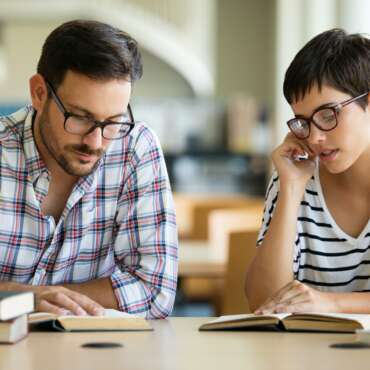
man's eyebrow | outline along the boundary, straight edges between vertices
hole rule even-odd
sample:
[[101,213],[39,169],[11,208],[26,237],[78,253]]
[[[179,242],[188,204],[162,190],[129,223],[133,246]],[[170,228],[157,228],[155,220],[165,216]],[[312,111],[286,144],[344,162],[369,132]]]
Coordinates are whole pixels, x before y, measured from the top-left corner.
[[[87,109],[80,107],[76,105],[67,103],[67,105],[71,108],[75,110],[78,110],[82,112],[91,117],[94,117],[94,114]],[[127,112],[122,112],[117,114],[116,114],[109,117],[105,120],[109,120],[115,118],[124,116],[126,113]]]

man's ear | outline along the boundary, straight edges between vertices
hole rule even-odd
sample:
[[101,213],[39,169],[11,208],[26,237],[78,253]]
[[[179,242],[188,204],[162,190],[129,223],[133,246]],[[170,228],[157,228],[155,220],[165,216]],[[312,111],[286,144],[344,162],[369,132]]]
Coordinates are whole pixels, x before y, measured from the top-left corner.
[[42,111],[45,104],[48,98],[48,92],[44,78],[39,74],[35,74],[30,78],[29,83],[30,93],[31,97],[32,105],[36,111]]

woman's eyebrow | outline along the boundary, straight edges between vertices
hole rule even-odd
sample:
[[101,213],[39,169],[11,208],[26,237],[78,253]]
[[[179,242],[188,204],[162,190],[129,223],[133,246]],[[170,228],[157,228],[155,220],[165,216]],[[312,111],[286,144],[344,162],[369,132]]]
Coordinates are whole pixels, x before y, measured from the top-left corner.
[[[313,110],[313,113],[321,109],[322,109],[334,106],[338,104],[337,102],[328,102],[330,103],[326,103],[321,105]],[[301,114],[297,113],[296,115],[295,113],[295,117],[299,117],[303,118],[307,117]]]

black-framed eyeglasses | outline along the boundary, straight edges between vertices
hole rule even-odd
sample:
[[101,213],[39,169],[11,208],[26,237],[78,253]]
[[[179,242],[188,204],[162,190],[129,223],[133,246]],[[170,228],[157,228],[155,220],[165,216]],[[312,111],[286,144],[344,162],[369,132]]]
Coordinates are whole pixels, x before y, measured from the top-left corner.
[[297,116],[294,118],[287,121],[287,124],[292,133],[299,139],[305,139],[310,136],[311,126],[311,122],[319,129],[323,131],[329,131],[334,129],[338,124],[338,115],[341,109],[347,105],[362,98],[363,98],[369,94],[369,91],[356,97],[354,97],[332,106],[317,108],[312,114],[310,118],[306,118],[302,116]]
[[112,140],[120,139],[129,134],[134,127],[135,123],[131,107],[128,105],[126,113],[120,117],[119,121],[98,121],[91,117],[79,115],[67,111],[52,85],[46,79],[45,81],[48,89],[58,108],[64,116],[64,128],[67,133],[84,136],[94,131],[97,127],[101,129],[102,135],[105,139]]

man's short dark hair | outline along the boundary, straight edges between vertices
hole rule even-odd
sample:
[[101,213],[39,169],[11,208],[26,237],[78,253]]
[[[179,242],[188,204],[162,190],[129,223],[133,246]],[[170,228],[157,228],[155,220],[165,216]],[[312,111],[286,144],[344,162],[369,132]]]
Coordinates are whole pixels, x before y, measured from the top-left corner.
[[36,70],[56,88],[62,83],[66,73],[69,70],[85,75],[95,80],[127,79],[132,82],[138,80],[142,75],[142,69],[141,56],[139,51],[137,42],[128,34],[118,29],[107,24],[96,21],[88,20],[74,20],[65,23],[56,28],[47,38],[43,46],[41,56]]
[[[360,34],[347,34],[344,30],[336,28],[322,33],[318,35],[308,42],[298,53],[293,60],[286,72],[283,89],[285,97],[289,104],[296,102],[304,98],[305,94],[309,92],[315,83],[320,91],[324,84],[354,97],[370,91],[370,39]],[[367,104],[367,99],[360,99],[358,102],[364,109]]]

